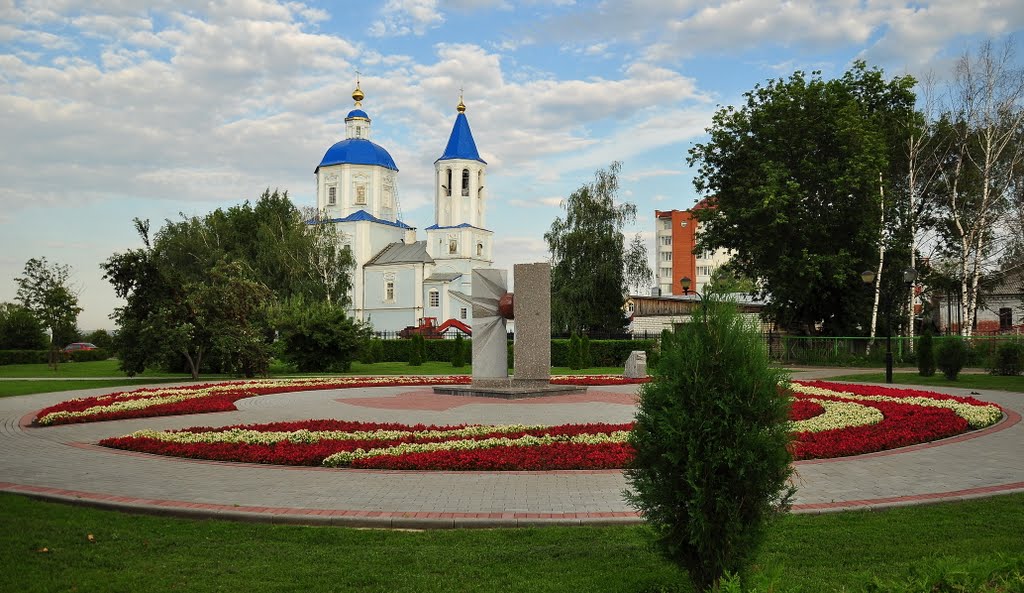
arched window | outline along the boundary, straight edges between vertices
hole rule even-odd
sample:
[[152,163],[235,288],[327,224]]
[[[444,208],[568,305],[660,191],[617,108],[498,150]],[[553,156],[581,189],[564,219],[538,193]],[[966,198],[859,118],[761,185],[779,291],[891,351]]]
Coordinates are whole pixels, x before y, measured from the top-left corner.
[[469,196],[469,184],[470,174],[468,169],[463,169],[462,174],[462,185],[461,196]]
[[484,253],[484,247],[482,242],[478,242],[476,247],[477,247],[476,251],[477,255],[478,256],[482,257]]
[[429,290],[429,307],[439,307],[440,302],[439,295],[439,290]]
[[445,187],[445,196],[451,196],[452,192],[452,171],[450,168],[446,170],[447,172],[447,183]]

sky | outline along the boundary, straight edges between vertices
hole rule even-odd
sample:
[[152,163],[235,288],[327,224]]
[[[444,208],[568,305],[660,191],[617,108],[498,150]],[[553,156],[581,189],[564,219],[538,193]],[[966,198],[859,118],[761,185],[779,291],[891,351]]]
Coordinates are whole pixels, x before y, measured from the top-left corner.
[[627,234],[641,233],[653,254],[654,210],[687,209],[698,199],[686,159],[688,148],[701,141],[717,107],[738,104],[753,85],[803,69],[836,78],[859,58],[894,75],[947,77],[956,58],[983,40],[1010,41],[1023,56],[1024,1],[897,1],[646,0],[590,2],[567,0],[384,0],[375,2],[50,0],[0,1],[0,302],[15,300],[15,279],[32,257],[69,265],[82,308],[78,326],[84,330],[115,328],[108,315],[120,304],[98,266],[113,254],[141,246],[132,218],[149,219],[157,229],[163,222],[257,199],[265,188],[287,190],[296,206],[315,206],[314,169],[330,145],[342,139],[358,71],[373,129],[372,139],[390,152],[400,169],[398,194],[403,220],[421,230],[433,223],[433,163],[443,152],[462,92],[476,144],[488,164],[489,226],[495,233],[495,267],[548,259],[543,234],[560,213],[559,202],[615,160],[622,161],[620,200],[636,203],[639,215]]

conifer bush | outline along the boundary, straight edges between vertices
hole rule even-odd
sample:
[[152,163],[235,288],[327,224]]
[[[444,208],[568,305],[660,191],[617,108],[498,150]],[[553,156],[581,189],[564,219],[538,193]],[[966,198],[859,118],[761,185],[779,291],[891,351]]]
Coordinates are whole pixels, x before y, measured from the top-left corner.
[[452,350],[451,363],[454,368],[461,368],[465,366],[466,352],[465,342],[460,334],[456,336],[454,342],[455,342]]
[[935,357],[932,332],[929,328],[923,334],[918,344],[917,355],[917,362],[920,376],[929,377],[934,375],[935,371]]
[[422,366],[425,358],[425,352],[426,348],[423,336],[419,335],[414,335],[411,339],[411,344],[409,360],[409,366]]
[[568,365],[571,370],[579,370],[583,368],[582,361],[582,344],[578,334],[573,333],[570,338],[568,350]]
[[992,374],[1006,376],[1013,376],[1021,374],[1024,370],[1024,342],[1018,341],[1009,341],[999,344],[992,354],[989,364],[989,370]]
[[937,349],[936,356],[936,363],[946,379],[952,381],[957,380],[958,375],[966,363],[969,354],[965,342],[959,337],[949,337],[944,339]]
[[629,440],[637,455],[626,473],[630,489],[625,494],[630,503],[640,511],[653,531],[661,554],[687,572],[698,591],[712,588],[726,573],[742,573],[755,554],[770,518],[786,510],[795,491],[790,485],[791,461],[788,421],[790,394],[784,389],[785,371],[771,367],[763,338],[743,320],[733,305],[714,293],[703,302],[696,320],[662,338],[658,364],[653,370],[652,382],[642,386],[636,421]]
[[581,339],[580,344],[580,369],[589,368],[593,367],[593,361],[590,349],[590,339],[588,335],[584,335]]

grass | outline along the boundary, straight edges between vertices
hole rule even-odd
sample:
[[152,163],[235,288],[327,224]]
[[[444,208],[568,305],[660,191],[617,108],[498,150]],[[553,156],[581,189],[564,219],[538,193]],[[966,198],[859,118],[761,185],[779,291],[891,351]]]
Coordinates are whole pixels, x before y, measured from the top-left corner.
[[[60,363],[55,371],[46,364],[21,364],[0,366],[0,378],[83,378],[106,377],[127,377],[118,367],[119,361],[115,359],[102,360],[104,361],[71,362]],[[171,373],[150,369],[138,375],[140,377],[173,377],[187,380],[191,376],[185,373]],[[202,377],[217,377],[217,375],[205,375]]]
[[[131,515],[37,501],[16,495],[0,494],[0,563],[6,567],[2,589],[13,591],[259,591],[526,591],[533,593],[561,591],[623,591],[673,590],[680,575],[654,553],[644,527],[564,528],[407,532],[202,521]],[[912,567],[931,557],[950,557],[964,563],[987,559],[996,554],[1024,554],[1024,493],[979,500],[869,512],[789,516],[775,524],[755,564],[754,583],[766,590],[765,582],[776,580],[775,590],[831,591],[856,590],[873,577],[888,579],[904,578]]]
[[20,380],[0,381],[0,397],[4,397],[66,391],[95,388],[122,387],[127,389],[143,385],[152,385],[156,383],[179,382],[181,379],[129,379],[96,380],[85,379],[81,380],[68,379],[46,380]]
[[[941,387],[979,389],[989,389],[1024,393],[1024,376],[1003,376],[975,373],[961,373],[956,381],[949,381],[939,373],[930,377],[924,377],[915,372],[898,372],[893,375],[894,384],[915,385]],[[832,377],[826,380],[874,383],[885,383],[885,373],[870,373],[868,374],[855,374]]]

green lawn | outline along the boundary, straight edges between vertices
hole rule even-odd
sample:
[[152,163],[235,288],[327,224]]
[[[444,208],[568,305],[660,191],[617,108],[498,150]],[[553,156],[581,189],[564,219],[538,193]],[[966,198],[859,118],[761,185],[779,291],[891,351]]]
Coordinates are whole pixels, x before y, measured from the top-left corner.
[[[77,362],[60,363],[55,371],[46,364],[28,364],[6,365],[0,366],[0,378],[43,378],[47,377],[62,378],[119,377],[127,376],[118,368],[119,361],[115,359],[101,361]],[[157,370],[147,370],[138,376],[143,377],[177,377],[188,379],[190,375],[183,373],[169,373]]]
[[79,380],[22,380],[0,381],[0,397],[4,397],[85,389],[122,387],[128,389],[141,385],[150,385],[158,383],[178,382],[183,379],[126,379],[96,380],[83,379]]
[[[42,502],[4,493],[0,497],[0,562],[5,567],[2,590],[12,591],[388,591],[504,591],[545,592],[673,590],[677,572],[653,553],[643,527],[509,529],[409,532],[287,526],[147,517]],[[961,563],[988,560],[997,554],[1024,554],[1024,494],[979,500],[869,512],[790,516],[775,524],[756,563],[755,582],[765,592],[767,580],[775,580],[777,590],[820,592],[857,589],[871,578],[903,579],[916,564],[933,557],[950,557]]]
[[[898,372],[893,375],[894,384],[925,385],[925,386],[1000,390],[1024,393],[1024,376],[1000,376],[977,373],[966,374],[961,372],[956,381],[949,381],[939,373],[931,377],[924,377],[915,372]],[[832,377],[827,380],[875,383],[885,383],[885,373],[871,373],[869,374],[855,374]]]

